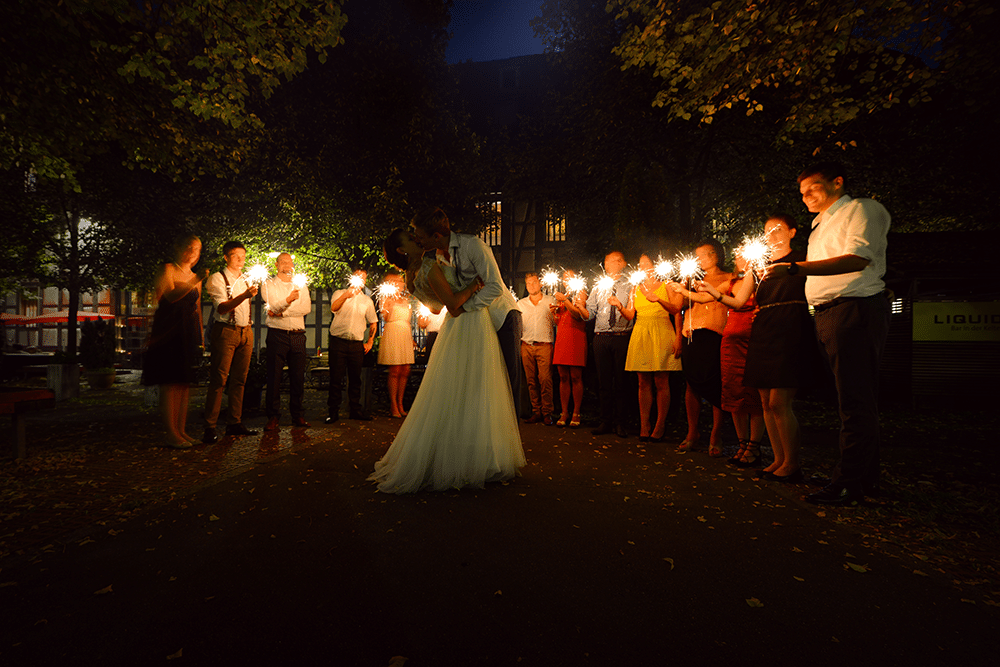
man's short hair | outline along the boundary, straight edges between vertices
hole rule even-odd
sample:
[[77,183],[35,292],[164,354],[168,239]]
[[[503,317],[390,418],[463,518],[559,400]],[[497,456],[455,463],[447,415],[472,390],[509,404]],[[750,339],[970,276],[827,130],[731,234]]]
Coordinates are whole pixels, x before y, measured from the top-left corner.
[[237,241],[229,241],[224,244],[223,248],[223,252],[224,256],[228,256],[233,250],[238,249],[245,249],[244,243]]
[[422,210],[415,215],[411,221],[412,225],[431,235],[437,233],[442,235],[446,235],[450,233],[450,223],[446,214],[440,207],[429,207]]
[[831,182],[838,177],[844,178],[846,182],[846,171],[841,163],[830,161],[815,163],[809,166],[800,173],[797,179],[799,183],[806,179],[819,174],[824,180]]
[[525,281],[526,279],[530,277],[539,278],[539,274],[536,272],[526,272],[524,276]]

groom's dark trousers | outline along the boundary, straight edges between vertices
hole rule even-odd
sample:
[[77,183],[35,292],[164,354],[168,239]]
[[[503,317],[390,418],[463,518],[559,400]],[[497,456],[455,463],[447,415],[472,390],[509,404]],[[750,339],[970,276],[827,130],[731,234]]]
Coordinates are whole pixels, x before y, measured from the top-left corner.
[[522,315],[520,311],[515,309],[508,312],[503,325],[497,332],[498,341],[503,355],[510,383],[515,411],[519,416],[520,410],[520,399],[521,377],[523,373],[520,351],[520,345],[522,334]]

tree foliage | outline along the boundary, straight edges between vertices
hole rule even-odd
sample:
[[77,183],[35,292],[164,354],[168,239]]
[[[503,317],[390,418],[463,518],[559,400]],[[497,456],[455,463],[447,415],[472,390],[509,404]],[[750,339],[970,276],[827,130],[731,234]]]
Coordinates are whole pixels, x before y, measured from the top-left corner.
[[935,0],[774,0],[767,2],[725,0],[703,3],[680,0],[609,0],[607,8],[623,25],[623,35],[613,52],[622,59],[622,69],[635,68],[651,72],[659,84],[652,104],[667,108],[672,117],[711,123],[723,110],[732,109],[751,115],[770,107],[778,110],[782,137],[814,134],[904,102],[912,105],[930,100],[953,70],[994,51],[985,38],[982,25],[995,11],[986,0],[941,3]]
[[310,52],[322,58],[341,41],[340,32],[347,20],[338,1],[312,2],[305,0],[169,0],[154,3],[123,0],[11,0],[0,7],[0,22],[5,26],[0,51],[4,66],[0,87],[0,168],[34,169],[40,177],[61,179],[78,191],[77,175],[89,158],[114,146],[121,147],[125,164],[172,173],[202,173],[234,170],[253,143],[249,131],[260,130],[261,120],[251,109],[254,99],[269,97],[280,83],[305,69]]

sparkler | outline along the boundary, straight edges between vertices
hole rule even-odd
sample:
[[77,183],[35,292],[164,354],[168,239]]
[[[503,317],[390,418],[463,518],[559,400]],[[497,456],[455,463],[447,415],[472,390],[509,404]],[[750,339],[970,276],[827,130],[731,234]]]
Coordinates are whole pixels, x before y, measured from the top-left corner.
[[654,269],[655,276],[662,280],[668,280],[673,275],[674,271],[673,264],[669,261],[660,259]]
[[597,292],[605,297],[609,296],[613,289],[615,282],[614,278],[606,275],[596,280],[594,288]]
[[551,294],[559,282],[559,274],[555,271],[550,269],[544,271],[540,281],[544,288],[546,294]]
[[586,281],[582,278],[575,276],[566,281],[566,286],[568,291],[574,294],[575,299],[586,286]]
[[636,286],[643,282],[646,279],[647,275],[645,271],[641,269],[636,269],[638,270],[633,271],[629,278],[630,285]]
[[382,282],[375,290],[375,297],[380,309],[385,308],[385,300],[401,297],[404,291],[400,289],[398,285],[393,282]]
[[305,288],[309,281],[309,277],[305,274],[301,273],[293,274],[292,282],[296,289],[301,289]]
[[681,279],[699,279],[703,273],[696,257],[686,256],[679,259],[679,274]]
[[349,279],[349,286],[360,291],[364,288],[365,283],[364,279],[360,275],[354,274]]
[[425,304],[420,304],[418,311],[418,315],[421,317],[430,317],[432,314],[431,310]]
[[245,279],[252,284],[254,283],[261,284],[269,278],[269,271],[267,267],[261,264],[256,264],[250,268],[248,272],[245,275]]
[[737,249],[737,253],[743,257],[747,264],[754,273],[762,275],[766,269],[767,263],[770,261],[772,249],[768,243],[766,235],[762,234],[754,237],[746,237]]

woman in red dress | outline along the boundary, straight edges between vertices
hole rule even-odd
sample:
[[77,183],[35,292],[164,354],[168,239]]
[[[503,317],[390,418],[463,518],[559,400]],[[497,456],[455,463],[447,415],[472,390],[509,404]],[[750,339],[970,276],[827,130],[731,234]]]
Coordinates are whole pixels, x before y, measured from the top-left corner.
[[[556,304],[553,308],[557,326],[552,363],[558,370],[560,379],[559,392],[562,409],[561,415],[556,425],[562,427],[568,425],[573,428],[580,426],[580,412],[583,395],[582,373],[586,365],[587,345],[585,323],[588,317],[586,306],[587,294],[585,289],[579,288],[573,293],[556,292],[554,296]],[[563,283],[569,292],[571,288],[569,282],[577,277],[574,271],[566,270],[563,275]],[[570,418],[570,400],[572,396],[573,402],[573,412]]]

